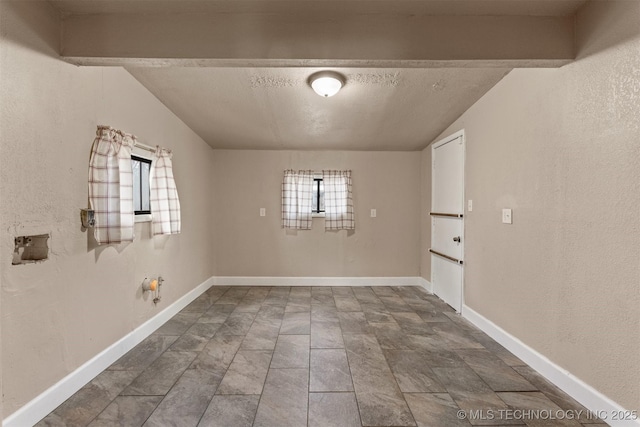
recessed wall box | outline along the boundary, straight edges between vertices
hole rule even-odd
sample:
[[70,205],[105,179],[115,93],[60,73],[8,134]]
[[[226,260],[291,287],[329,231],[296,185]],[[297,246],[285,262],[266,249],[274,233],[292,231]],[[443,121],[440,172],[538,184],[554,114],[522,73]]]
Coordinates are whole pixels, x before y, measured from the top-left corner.
[[95,225],[95,211],[91,209],[81,209],[81,218],[82,226],[85,228],[93,228]]
[[45,234],[41,235],[35,235],[14,237],[14,250],[12,264],[17,265],[40,262],[48,259],[48,244],[49,234]]

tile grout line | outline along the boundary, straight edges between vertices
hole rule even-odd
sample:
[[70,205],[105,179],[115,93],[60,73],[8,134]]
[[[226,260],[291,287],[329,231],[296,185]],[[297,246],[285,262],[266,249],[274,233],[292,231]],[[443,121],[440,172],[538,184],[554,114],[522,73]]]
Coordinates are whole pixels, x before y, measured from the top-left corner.
[[[509,393],[522,394],[539,393],[554,405],[564,409],[564,405],[557,402],[553,397],[548,390],[544,391],[537,385],[532,382],[503,359],[498,352],[494,352],[481,341],[476,339],[474,335],[482,332],[474,326],[467,328],[456,322],[449,316],[445,316],[448,318],[447,325],[427,321],[421,317],[421,323],[427,326],[423,333],[426,334],[435,327],[437,332],[443,332],[436,334],[436,338],[445,340],[443,345],[450,351],[461,359],[461,368],[467,369],[479,379],[478,385],[483,384],[504,404],[509,408],[517,409],[517,407],[508,404],[498,393]],[[153,408],[146,407],[150,412],[142,422],[143,423],[148,421],[163,403],[174,389],[176,385],[192,367],[193,362],[213,338],[217,336],[218,330],[214,332],[212,337],[208,340],[203,349],[199,350],[189,350],[187,345],[183,350],[177,350],[177,352],[194,353],[197,355],[180,374],[176,380],[172,383],[165,394],[140,394],[122,395],[122,392],[125,390],[151,366],[158,359],[169,352],[176,352],[171,347],[178,341],[187,335],[189,330],[195,325],[199,323],[198,321],[221,300],[224,301],[219,305],[226,305],[233,306],[233,310],[227,314],[224,324],[232,313],[242,313],[248,315],[252,315],[252,321],[246,333],[242,335],[228,335],[235,337],[241,337],[238,347],[233,354],[228,367],[223,371],[222,376],[212,395],[197,421],[199,425],[216,395],[217,396],[223,396],[216,394],[222,381],[228,372],[229,368],[241,350],[242,344],[247,337],[249,331],[256,324],[258,313],[266,307],[278,307],[276,315],[284,319],[286,308],[292,298],[296,299],[301,297],[306,298],[305,294],[301,294],[296,291],[294,295],[292,291],[297,287],[289,287],[286,297],[286,301],[282,307],[282,301],[278,300],[276,305],[266,304],[265,303],[274,287],[269,287],[269,290],[263,298],[261,292],[257,297],[252,287],[246,287],[246,289],[239,289],[230,287],[217,296],[206,298],[205,305],[195,304],[198,309],[192,308],[187,312],[182,312],[186,309],[188,310],[189,305],[176,314],[188,314],[196,319],[192,322],[188,320],[188,327],[179,335],[172,335],[176,339],[156,356],[150,363],[150,365],[143,369],[125,385],[121,388],[114,398],[109,400],[103,408],[86,423],[88,424],[96,422],[104,412],[120,398],[131,398],[135,400],[137,398],[148,398],[155,397],[160,398]],[[307,368],[308,372],[307,378],[306,421],[308,427],[311,425],[311,421],[310,406],[311,402],[310,398],[312,391],[310,390],[311,370],[311,359],[313,351],[336,350],[344,351],[349,374],[350,381],[353,391],[318,391],[312,393],[324,394],[349,394],[354,396],[356,413],[360,416],[360,425],[363,426],[362,415],[362,409],[358,400],[355,388],[355,384],[348,350],[345,344],[343,348],[335,347],[312,347],[311,343],[313,303],[313,290],[311,286],[309,294],[310,301],[309,308],[309,330],[308,334],[280,334],[282,327],[283,320],[281,320],[273,350],[259,349],[255,349],[243,350],[249,352],[258,352],[271,351],[269,362],[267,366],[267,372],[262,383],[262,392],[259,394],[230,394],[225,396],[257,396],[257,404],[253,417],[252,425],[255,425],[257,413],[264,394],[264,388],[266,385],[266,381],[272,369],[277,370],[281,370],[302,369],[299,367],[270,368],[275,354],[275,349],[281,337],[285,337],[294,335],[307,336],[309,340]],[[510,383],[498,381],[499,389],[505,388],[508,390],[494,390],[489,384],[470,363],[476,360],[472,358],[468,361],[459,356],[467,351],[471,357],[476,352],[487,352],[494,359],[502,365],[506,366],[516,374],[531,384],[533,390],[509,390],[510,385],[502,386]],[[400,386],[400,380],[395,374],[391,364],[389,359],[376,335],[377,329],[367,329],[365,335],[372,336],[382,352],[383,360],[393,377],[395,386],[399,391],[405,404],[409,410],[409,413],[415,423],[418,422],[414,412],[408,404],[406,396],[417,395],[427,395],[434,396],[442,393],[438,392],[428,391],[403,392]],[[406,291],[399,292],[398,287],[388,286],[390,294],[385,293],[384,297],[397,298],[409,306],[410,311],[417,313],[422,305],[416,300],[413,305],[406,300],[419,299],[434,304],[429,298],[422,297],[422,293],[419,295]],[[327,294],[327,299],[326,304],[318,303],[319,308],[325,306],[330,311],[337,314],[342,313],[337,307],[333,287],[330,287],[333,306],[331,306]],[[353,296],[360,306],[360,311],[346,311],[343,313],[361,313],[365,314],[362,304],[374,304],[374,302],[366,300],[361,303],[352,288],[352,295],[347,295],[339,294],[338,297],[348,297]],[[458,402],[453,396],[449,390],[454,390],[454,382],[450,384],[450,387],[444,387],[445,393],[455,405],[456,408],[461,408]],[[255,305],[259,306],[258,312],[253,313],[250,311],[236,311],[240,307],[245,305]],[[345,334],[339,315],[336,323],[340,330],[340,336],[345,343],[345,336],[358,335],[358,333],[354,334]],[[459,334],[461,339],[466,337],[478,343],[480,347],[468,346],[465,340],[461,341],[456,340]],[[166,331],[170,331],[174,326],[176,330],[180,330],[186,322],[184,322],[185,318],[181,318]],[[442,307],[434,305],[434,312],[439,312],[445,314]],[[381,301],[386,313],[386,307],[384,303],[376,293],[371,290],[377,299]],[[366,326],[371,327],[371,322],[365,318]],[[134,371],[138,371],[131,369],[125,369],[114,371]],[[395,349],[397,345],[391,342],[391,349]],[[443,369],[450,369],[449,367],[436,365]],[[524,363],[517,366],[531,367]],[[488,378],[493,379],[490,373],[484,373],[483,375],[490,375]],[[582,425],[586,425],[578,419],[575,420]],[[107,368],[102,372],[113,371]],[[363,298],[368,296],[368,294],[361,294]],[[465,390],[464,385],[462,385],[460,390]],[[468,393],[475,393],[470,388]],[[367,289],[371,289],[371,287],[364,287],[363,290]],[[93,399],[97,404],[100,400]],[[421,386],[415,390],[422,390]],[[410,351],[419,352],[419,350],[410,350]],[[491,368],[491,363],[486,368]],[[224,298],[228,298],[225,304]],[[307,313],[305,310],[299,313]],[[476,368],[482,365],[476,364]],[[455,390],[459,390],[457,384]],[[416,332],[417,336],[422,334]],[[381,311],[378,309],[372,312]],[[62,411],[58,414],[65,414]],[[488,404],[484,406],[486,410]],[[418,414],[420,417],[425,415]],[[161,335],[165,337],[170,335]],[[65,415],[58,415],[61,417]]]
[[[309,351],[308,364],[307,387],[307,427],[309,427],[310,421],[310,394],[311,394],[310,390],[311,368],[311,319],[311,314],[312,306],[310,309],[309,338]],[[313,296],[311,296],[312,301]],[[312,288],[311,291],[312,293]]]
[[[377,340],[376,336],[376,343],[377,341],[379,346],[383,357],[396,384],[404,402],[411,415],[414,422],[414,425],[418,425],[416,418],[407,401],[401,388],[396,376],[387,359],[385,353],[380,344]],[[403,297],[399,296],[402,301],[407,304]],[[395,289],[391,289],[394,293],[395,293]],[[393,315],[390,311],[392,318]]]
[[[162,397],[154,407],[152,411],[150,411],[148,416],[144,420],[143,424],[147,422],[148,420],[158,408],[175,385],[184,374],[189,368],[188,366],[168,390],[166,394],[162,395],[143,395],[146,396],[153,396]],[[184,333],[180,335],[177,339],[160,354],[156,360],[162,356],[165,352],[170,351],[171,346],[183,336],[185,335],[191,326],[197,323],[197,320],[201,318],[210,308],[214,304],[217,299],[212,303],[207,306],[207,307],[188,329],[186,329]],[[126,389],[127,385],[123,389],[98,415],[91,420],[88,424],[90,424],[98,418],[119,396],[124,396],[120,393]],[[129,384],[133,383],[137,377],[135,377]],[[176,314],[182,313],[182,309],[181,311]],[[138,375],[139,377],[144,370]],[[194,362],[192,361],[189,366]],[[134,394],[129,396],[135,396]]]
[[[390,370],[402,397],[413,419],[416,426],[418,425],[417,420],[416,422],[416,417],[405,397],[405,393],[402,390],[396,376],[387,359],[385,353],[381,347],[382,355]],[[402,299],[406,304],[406,302],[402,296],[399,297]],[[392,313],[390,313],[392,317],[393,317]],[[412,308],[411,306],[408,307]],[[377,336],[376,339],[377,341]]]
[[[251,426],[255,426],[256,419],[262,398],[264,394],[264,390],[266,383],[266,381],[269,375],[270,366],[272,362],[275,351],[276,346],[280,336],[279,332],[282,327],[282,321],[279,329],[278,334],[274,348],[274,349],[271,353],[271,358],[270,358],[265,379],[263,383],[262,390],[259,396],[258,402]],[[291,292],[290,288],[287,294],[287,303]],[[270,287],[270,293],[273,288],[274,287]],[[285,314],[283,310],[283,321],[284,319],[284,314]],[[285,305],[285,311],[286,309],[286,303]]]
[[[202,419],[203,418],[216,395],[216,393],[222,381],[222,378],[224,378],[224,374],[213,392],[212,396],[209,400],[204,410],[200,416],[196,425],[196,427],[201,423]],[[215,305],[218,300],[232,288],[230,288],[221,295],[211,303],[207,309],[207,311],[214,305]],[[216,331],[213,336],[207,343],[208,346],[208,344],[213,338],[221,326],[216,330]],[[206,348],[206,344],[203,348],[200,353]],[[199,317],[201,317],[205,314],[203,312],[203,315]],[[234,356],[235,358],[235,353]],[[197,355],[196,358],[197,360]],[[226,370],[225,373],[226,375]]]
[[363,426],[362,416],[362,412],[355,387],[355,381],[354,381],[347,349],[346,342],[344,335],[345,335],[339,318],[338,319],[338,323],[340,327],[340,331],[343,341],[345,356],[347,359],[347,365],[349,369],[349,373],[353,389],[353,393],[360,421],[360,426]]

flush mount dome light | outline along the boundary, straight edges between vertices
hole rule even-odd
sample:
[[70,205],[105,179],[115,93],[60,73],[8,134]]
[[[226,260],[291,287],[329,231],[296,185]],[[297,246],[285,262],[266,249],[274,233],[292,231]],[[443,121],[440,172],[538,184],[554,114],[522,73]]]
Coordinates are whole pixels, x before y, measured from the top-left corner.
[[310,76],[309,83],[315,92],[319,95],[325,97],[330,97],[336,94],[341,89],[345,82],[344,77],[339,73],[331,71],[320,71]]

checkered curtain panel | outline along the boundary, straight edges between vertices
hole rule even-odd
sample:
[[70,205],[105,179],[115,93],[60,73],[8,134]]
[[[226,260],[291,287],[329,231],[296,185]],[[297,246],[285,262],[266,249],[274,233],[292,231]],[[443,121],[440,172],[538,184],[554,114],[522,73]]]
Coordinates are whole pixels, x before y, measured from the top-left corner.
[[324,189],[325,215],[325,230],[355,229],[355,222],[353,204],[351,171],[330,171],[322,170]]
[[290,229],[302,229],[306,230],[311,229],[312,221],[312,205],[313,185],[314,181],[313,176],[313,171],[309,171],[301,170],[297,172],[291,170],[285,170],[282,186],[282,227]]
[[89,168],[89,205],[95,212],[96,224],[94,228],[94,234],[98,244],[109,244],[133,241],[134,235],[133,181],[131,161],[131,151],[135,137],[107,126],[98,126],[90,157]]
[[181,217],[180,206],[177,189],[173,175],[172,166],[172,152],[158,147],[156,151],[154,160],[152,166],[150,188],[150,201],[152,217],[152,235],[159,235],[177,234],[181,232]]

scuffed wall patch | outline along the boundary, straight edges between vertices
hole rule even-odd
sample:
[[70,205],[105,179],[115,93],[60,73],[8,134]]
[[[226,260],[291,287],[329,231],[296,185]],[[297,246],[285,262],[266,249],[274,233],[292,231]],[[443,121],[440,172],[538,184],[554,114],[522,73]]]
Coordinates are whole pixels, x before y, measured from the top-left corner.
[[447,86],[446,81],[445,81],[441,79],[432,84],[432,89],[437,92],[443,91],[446,87]]
[[[587,126],[594,126],[604,121],[607,123],[606,129],[607,135],[615,135],[624,129],[636,132],[640,131],[640,124],[637,113],[640,109],[640,76],[639,57],[640,49],[631,42],[596,56],[586,58],[566,69],[571,70],[579,66],[593,71],[580,79],[570,76],[570,91],[580,101],[566,107],[570,110],[574,110],[586,119],[580,125]],[[609,65],[605,70],[596,70],[605,54]]]
[[612,116],[626,124],[629,130],[636,131],[640,131],[640,122],[638,119],[638,113],[640,110],[640,67],[638,67],[638,54],[640,54],[640,48],[636,48],[636,55],[621,55],[612,67],[614,71],[609,78],[612,96],[610,102],[609,108]]

